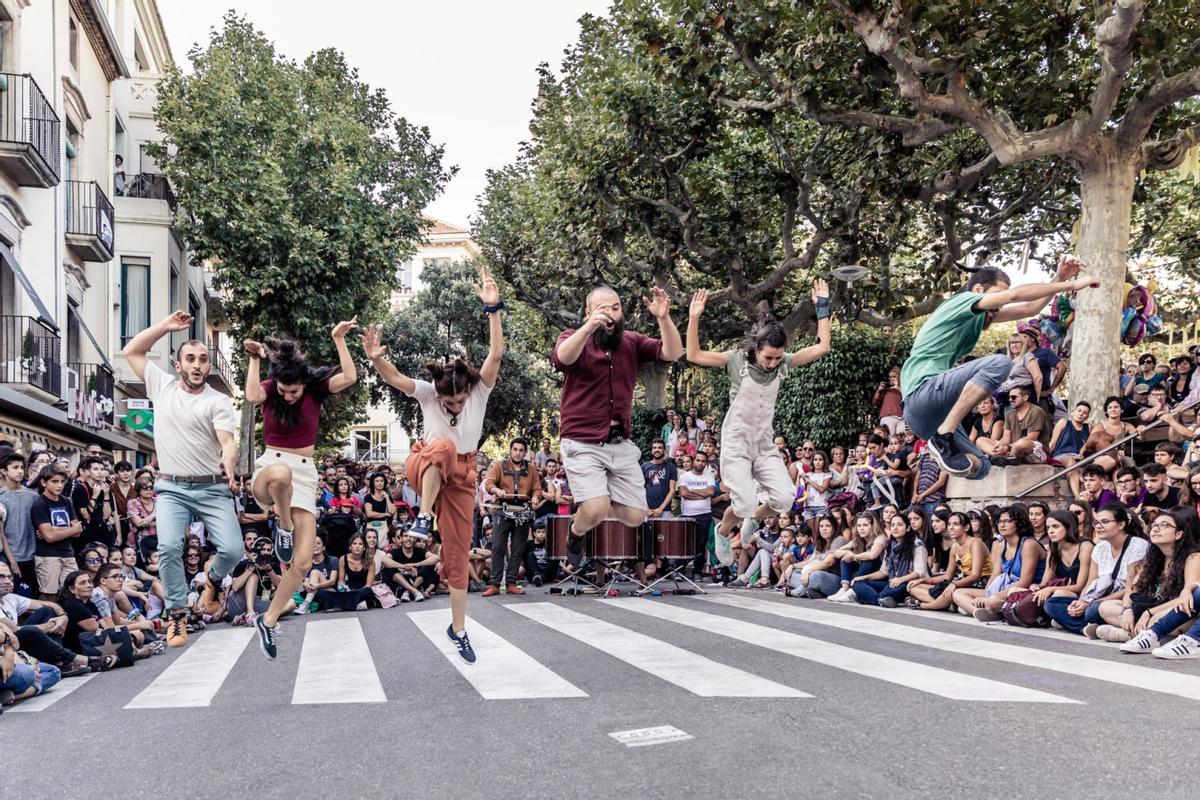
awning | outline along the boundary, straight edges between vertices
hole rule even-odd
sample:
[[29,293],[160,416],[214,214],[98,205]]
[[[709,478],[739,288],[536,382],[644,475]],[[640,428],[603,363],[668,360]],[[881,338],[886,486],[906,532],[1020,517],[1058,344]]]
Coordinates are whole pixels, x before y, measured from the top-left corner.
[[13,272],[17,280],[36,308],[40,318],[57,332],[59,328],[54,318],[34,289],[11,249],[7,244],[0,242],[0,258]]
[[100,345],[84,321],[82,317],[76,314],[79,326],[87,338],[93,345],[99,357],[103,363],[114,375],[116,371],[107,359],[105,355],[105,351]]
[[36,442],[46,440],[52,449],[76,449],[92,442],[104,445],[111,449],[138,451],[143,448],[125,433],[109,429],[94,429],[79,425],[70,420],[62,409],[41,402],[5,386],[0,386],[0,431],[7,430],[18,437]]

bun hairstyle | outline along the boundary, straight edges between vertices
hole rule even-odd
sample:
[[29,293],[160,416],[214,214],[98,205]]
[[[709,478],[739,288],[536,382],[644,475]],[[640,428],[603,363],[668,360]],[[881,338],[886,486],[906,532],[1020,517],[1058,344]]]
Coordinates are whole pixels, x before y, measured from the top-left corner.
[[[310,365],[305,355],[294,340],[280,339],[272,342],[273,347],[268,354],[268,378],[274,381],[276,385],[292,385],[301,384],[305,386],[306,391],[311,384],[325,381],[341,369],[337,367],[314,367]],[[299,404],[291,404],[284,402],[271,402],[272,413],[283,428],[289,428],[299,423]]]
[[440,396],[451,396],[469,391],[480,379],[479,371],[460,358],[456,358],[451,362],[439,363],[435,362],[428,363],[425,368],[429,373],[436,392]]
[[764,300],[756,305],[756,323],[748,334],[746,344],[746,351],[748,359],[753,361],[758,351],[767,346],[782,348],[786,346],[787,336],[785,329],[776,319],[768,302]]

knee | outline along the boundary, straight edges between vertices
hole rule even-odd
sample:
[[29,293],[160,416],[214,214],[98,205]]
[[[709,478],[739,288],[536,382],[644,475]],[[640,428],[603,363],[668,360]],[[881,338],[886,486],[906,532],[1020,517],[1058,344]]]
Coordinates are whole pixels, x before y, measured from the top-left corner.
[[768,503],[772,510],[777,514],[790,511],[793,505],[795,498],[791,492],[772,491],[768,497]]
[[273,464],[266,467],[263,471],[263,479],[269,483],[290,483],[292,478],[291,470],[282,464]]
[[997,354],[983,359],[977,374],[987,382],[986,386],[989,390],[997,388],[1007,379],[1012,368],[1012,363],[1006,355]]

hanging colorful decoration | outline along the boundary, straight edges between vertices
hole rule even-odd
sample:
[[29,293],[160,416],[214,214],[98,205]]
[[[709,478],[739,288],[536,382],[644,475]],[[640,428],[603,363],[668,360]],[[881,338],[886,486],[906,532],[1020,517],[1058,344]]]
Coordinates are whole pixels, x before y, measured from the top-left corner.
[[[1122,343],[1127,346],[1135,346],[1148,336],[1155,336],[1163,330],[1163,322],[1153,295],[1152,286],[1125,284],[1126,291],[1119,334]],[[1069,350],[1072,324],[1075,318],[1074,293],[1061,293],[1052,299],[1047,312],[1040,317],[1018,326],[1018,330],[1036,326],[1041,335],[1042,346],[1052,347],[1060,353]]]

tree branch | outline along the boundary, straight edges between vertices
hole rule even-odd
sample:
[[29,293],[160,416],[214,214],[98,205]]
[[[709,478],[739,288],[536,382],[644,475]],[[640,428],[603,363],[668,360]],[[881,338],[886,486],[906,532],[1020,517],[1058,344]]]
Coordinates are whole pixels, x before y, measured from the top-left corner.
[[1098,134],[1115,109],[1124,79],[1132,64],[1132,38],[1145,7],[1145,0],[1116,0],[1112,7],[1112,12],[1095,30],[1101,68],[1101,74],[1090,99],[1090,117],[1076,129],[1076,140],[1083,143]]
[[864,308],[859,317],[859,321],[874,327],[880,327],[914,319],[933,312],[944,302],[945,298],[939,295],[935,295],[924,299],[901,310],[896,314],[890,317],[882,315],[870,308]]
[[1173,169],[1179,165],[1190,149],[1200,141],[1200,124],[1183,130],[1170,139],[1161,142],[1157,141],[1150,141],[1142,144],[1144,165],[1147,169],[1164,170]]
[[1149,132],[1157,116],[1163,109],[1189,98],[1200,94],[1200,66],[1171,77],[1155,82],[1143,96],[1132,101],[1117,131],[1117,143],[1120,148],[1130,150],[1141,145]]

